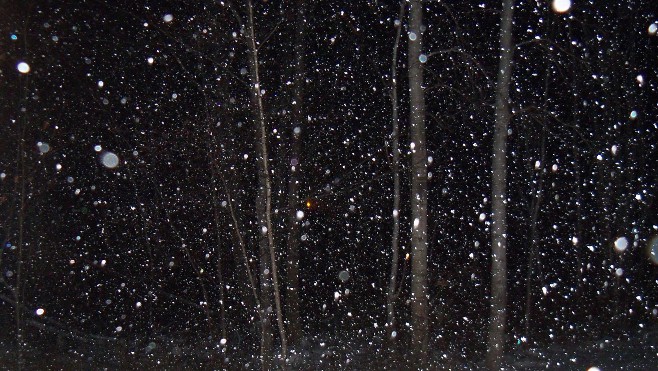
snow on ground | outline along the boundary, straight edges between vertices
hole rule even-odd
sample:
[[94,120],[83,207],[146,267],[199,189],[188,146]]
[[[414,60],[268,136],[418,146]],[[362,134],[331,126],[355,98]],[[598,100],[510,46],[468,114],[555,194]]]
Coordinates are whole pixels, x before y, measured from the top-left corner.
[[[584,371],[631,370],[658,370],[658,323],[628,331],[617,331],[618,335],[575,343],[554,344],[528,349],[511,349],[506,357],[504,370],[580,370]],[[27,347],[25,356],[27,369],[65,369],[76,368],[104,370],[133,368],[145,366],[155,369],[206,369],[212,356],[210,348],[190,345],[172,348],[162,343],[160,351],[119,348],[93,349],[84,346],[53,353],[53,349],[42,349]],[[357,332],[348,336],[344,334],[328,334],[306,337],[299,348],[290,350],[288,370],[403,370],[407,359],[402,351],[390,357],[381,332]],[[475,370],[484,369],[483,359],[466,360],[458,355],[451,355],[435,350],[430,356],[430,370]],[[220,368],[253,370],[258,368],[257,354],[235,354],[224,363],[220,354],[215,353],[215,365]],[[15,361],[13,344],[1,344],[3,349],[0,353],[0,370],[10,369]]]
[[651,370],[658,369],[658,325],[650,325],[649,327],[639,328],[637,330],[625,331],[615,336],[609,336],[596,340],[587,341],[582,343],[562,344],[554,344],[543,348],[512,352],[508,355],[506,370],[592,370]]

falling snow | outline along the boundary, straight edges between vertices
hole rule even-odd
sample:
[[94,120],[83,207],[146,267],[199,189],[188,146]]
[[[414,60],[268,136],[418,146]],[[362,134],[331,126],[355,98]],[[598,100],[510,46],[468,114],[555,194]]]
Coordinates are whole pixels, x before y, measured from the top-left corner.
[[[329,369],[484,369],[488,353],[492,290],[506,279],[504,353],[499,366],[505,369],[651,369],[658,361],[658,181],[658,79],[656,73],[658,21],[652,2],[513,1],[510,96],[501,95],[501,1],[474,2],[405,1],[403,14],[397,1],[185,1],[173,3],[119,0],[111,2],[36,2],[30,6],[8,6],[1,18],[0,114],[0,369],[284,369],[296,370]],[[412,340],[426,318],[428,351],[422,354]],[[492,263],[503,263],[507,271],[492,277]],[[420,9],[423,21],[413,27],[410,17]],[[493,195],[494,184],[502,184],[504,196]],[[426,297],[425,312],[412,313]],[[508,115],[506,129],[495,129]]]

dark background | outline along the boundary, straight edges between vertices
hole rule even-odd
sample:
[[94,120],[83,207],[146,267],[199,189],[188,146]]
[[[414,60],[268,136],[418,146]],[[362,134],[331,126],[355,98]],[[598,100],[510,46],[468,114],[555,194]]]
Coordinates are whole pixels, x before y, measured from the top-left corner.
[[[4,1],[0,1],[0,232],[2,247],[0,266],[0,335],[9,359],[15,346],[13,317],[19,240],[22,244],[23,299],[29,344],[46,352],[64,339],[80,354],[91,354],[102,339],[119,342],[152,362],[159,356],[144,347],[176,341],[212,351],[218,342],[222,291],[228,342],[224,351],[237,357],[258,351],[258,338],[228,206],[228,191],[257,269],[256,177],[254,127],[249,109],[247,51],[232,13],[220,1]],[[647,1],[575,2],[569,14],[553,14],[547,1],[517,3],[514,28],[513,113],[509,146],[509,232],[510,346],[526,335],[523,330],[528,264],[534,247],[532,344],[592,336],[655,321],[658,308],[658,269],[647,256],[649,240],[658,234],[656,196],[658,85],[658,37],[647,29],[658,18],[654,3]],[[302,157],[300,172],[304,217],[301,240],[302,317],[309,342],[373,336],[384,327],[392,219],[390,66],[398,7],[395,1],[321,1],[307,3],[306,68]],[[488,210],[493,102],[498,59],[498,1],[427,1],[424,33],[428,152],[431,156],[429,244],[432,345],[456,359],[477,358],[484,348],[488,310],[489,234]],[[293,96],[295,11],[294,1],[255,1],[257,39],[267,40],[258,52],[270,140],[277,247],[284,262],[290,141],[295,126],[291,114]],[[403,163],[402,255],[409,245],[406,43],[403,29],[399,69]],[[206,365],[210,355],[168,352],[191,365]],[[119,156],[120,166],[107,169],[99,159],[106,150]],[[532,206],[540,186],[542,197],[533,235]],[[631,246],[621,255],[614,251],[613,242],[625,236]],[[398,308],[402,324],[408,318],[405,288]],[[20,75],[15,66],[24,60],[32,71]],[[227,184],[211,174],[216,163]],[[341,283],[338,273],[349,270],[350,280]],[[39,151],[39,142],[50,145],[47,153]],[[215,321],[209,327],[206,310]],[[33,315],[41,307],[46,315]]]

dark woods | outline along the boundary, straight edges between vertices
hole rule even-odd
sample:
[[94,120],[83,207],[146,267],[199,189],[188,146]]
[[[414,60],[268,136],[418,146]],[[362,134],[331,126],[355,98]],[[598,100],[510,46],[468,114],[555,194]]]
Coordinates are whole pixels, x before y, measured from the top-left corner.
[[656,164],[657,15],[648,0],[603,5],[577,1],[567,13],[556,13],[547,1],[531,2],[346,1],[211,1],[109,2],[90,0],[64,5],[53,2],[3,2],[4,16],[0,18],[0,291],[0,364],[12,368],[67,367],[237,368],[388,367],[442,368],[463,364],[481,365],[489,349],[488,367],[499,368],[505,352],[557,342],[588,339],[654,322],[658,313],[656,250],[658,227]]

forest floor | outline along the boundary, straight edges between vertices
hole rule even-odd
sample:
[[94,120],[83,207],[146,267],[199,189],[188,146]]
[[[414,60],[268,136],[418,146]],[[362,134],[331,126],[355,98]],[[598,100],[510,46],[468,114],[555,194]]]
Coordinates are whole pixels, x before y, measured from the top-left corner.
[[[168,345],[163,340],[157,348],[152,341],[143,349],[120,346],[75,346],[63,351],[62,344],[40,348],[26,347],[24,370],[127,370],[131,369],[166,370],[258,369],[257,354],[240,354],[231,359],[220,356],[203,346],[172,341]],[[504,370],[644,370],[658,369],[658,325],[651,324],[623,331],[617,330],[615,335],[602,336],[596,339],[548,344],[534,348],[516,348],[507,352]],[[299,348],[290,351],[289,370],[404,370],[407,360],[403,352],[398,352],[399,356],[389,354],[386,345],[379,334],[363,332],[347,337],[331,335],[308,337]],[[435,351],[430,356],[431,370],[470,370],[485,369],[481,356],[467,357]],[[15,370],[16,360],[15,346],[10,342],[0,340],[0,370]],[[215,359],[211,361],[211,353],[216,354]]]
[[[506,355],[503,370],[602,370],[658,370],[658,324],[651,324],[623,331],[614,331],[617,335],[609,335],[594,339],[548,344],[536,347],[511,349]],[[293,364],[297,370],[329,369],[334,370],[404,370],[405,358],[381,356],[383,343],[375,341],[365,343],[361,341],[353,342],[347,341],[342,348],[339,344],[325,345],[303,354],[299,357],[301,360]],[[435,351],[430,355],[431,370],[476,370],[485,369],[482,355],[468,358],[458,355]]]
[[538,348],[510,352],[506,358],[507,369],[514,370],[603,370],[653,370],[658,369],[658,324],[649,324],[635,329],[614,331],[617,335],[610,335],[577,343],[557,343]]

